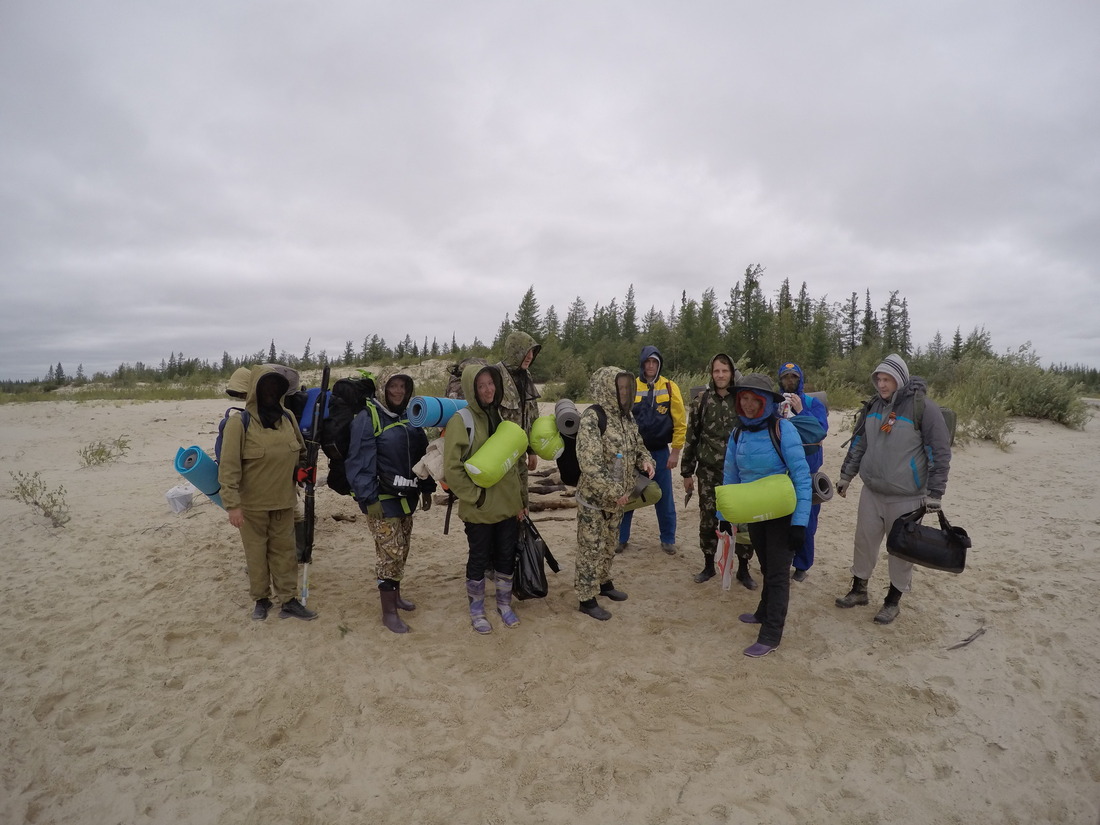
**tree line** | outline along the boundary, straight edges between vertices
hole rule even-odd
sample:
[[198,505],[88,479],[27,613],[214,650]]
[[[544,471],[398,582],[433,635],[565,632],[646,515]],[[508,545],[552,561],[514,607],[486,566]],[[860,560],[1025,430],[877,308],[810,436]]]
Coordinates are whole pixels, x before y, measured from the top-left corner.
[[[897,352],[910,361],[914,373],[933,378],[965,358],[996,359],[985,327],[975,327],[966,335],[957,327],[948,343],[939,332],[923,347],[912,342],[908,302],[898,289],[890,291],[881,305],[874,305],[869,288],[838,302],[811,296],[804,281],[796,292],[785,278],[770,297],[763,288],[764,266],[747,265],[743,275],[720,300],[713,288],[694,299],[682,291],[679,302],[662,311],[655,306],[640,311],[633,284],[622,299],[591,306],[579,295],[562,312],[553,304],[543,311],[532,285],[523,296],[515,312],[506,314],[489,346],[477,338],[461,345],[452,334],[449,344],[407,334],[393,347],[377,334],[366,335],[358,345],[350,338],[339,355],[313,351],[309,339],[300,355],[277,349],[273,338],[267,348],[235,358],[226,352],[214,363],[173,352],[158,365],[121,363],[115,371],[86,376],[81,364],[71,376],[60,363],[50,366],[44,379],[29,381],[0,381],[0,390],[11,394],[95,382],[127,386],[140,382],[211,382],[229,376],[237,367],[272,361],[303,370],[330,365],[407,364],[430,358],[488,357],[501,354],[503,341],[512,330],[526,331],[543,345],[533,369],[537,380],[562,383],[568,393],[585,386],[591,370],[609,363],[635,370],[641,345],[656,345],[661,351],[667,373],[702,374],[715,352],[724,351],[744,367],[773,371],[781,361],[797,361],[815,383],[866,381],[859,371],[888,352]],[[1048,369],[1090,392],[1100,391],[1100,375],[1096,368],[1061,364]],[[1038,363],[1028,344],[1020,349],[1026,361]]]

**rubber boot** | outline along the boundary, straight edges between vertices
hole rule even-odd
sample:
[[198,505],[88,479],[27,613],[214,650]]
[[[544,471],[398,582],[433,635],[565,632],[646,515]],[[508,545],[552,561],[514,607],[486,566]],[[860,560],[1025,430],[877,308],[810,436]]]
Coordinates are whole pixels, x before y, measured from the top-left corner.
[[628,595],[624,592],[616,588],[610,579],[600,585],[600,595],[604,596],[614,601],[620,602],[627,600]]
[[579,610],[584,613],[598,620],[603,621],[609,620],[612,614],[598,604],[597,600],[594,597],[579,603]]
[[704,567],[702,571],[695,575],[694,580],[697,583],[703,583],[716,576],[715,561],[715,554],[704,554]]
[[511,607],[512,599],[513,577],[497,571],[496,576],[496,602],[497,610],[500,615],[505,626],[511,628],[520,625],[520,620]]
[[748,559],[744,557],[738,556],[738,568],[735,576],[736,580],[742,584],[747,589],[751,591],[756,590],[758,585],[749,572],[748,563]]
[[396,602],[397,609],[408,611],[412,611],[416,609],[416,605],[402,597],[400,592],[401,584],[400,582],[396,582],[396,591],[397,595]]
[[880,624],[888,624],[894,621],[897,617],[900,611],[899,601],[903,593],[891,584],[884,602],[883,606],[873,619],[874,622]]
[[853,577],[850,591],[843,597],[835,599],[836,606],[843,608],[850,608],[859,605],[868,605],[867,580],[857,577]]
[[466,590],[469,602],[469,607],[471,619],[471,624],[474,630],[480,634],[486,634],[491,633],[492,627],[485,615],[485,598],[486,580],[466,580]]
[[382,609],[382,624],[393,633],[403,634],[408,632],[409,628],[397,612],[397,595],[396,583],[391,580],[384,580],[378,585]]

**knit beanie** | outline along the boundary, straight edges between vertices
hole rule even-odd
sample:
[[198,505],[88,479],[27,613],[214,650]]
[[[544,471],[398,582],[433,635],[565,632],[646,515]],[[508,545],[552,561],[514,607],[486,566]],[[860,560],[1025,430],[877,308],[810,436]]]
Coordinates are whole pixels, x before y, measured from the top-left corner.
[[874,381],[874,374],[881,372],[893,377],[896,382],[899,389],[904,386],[909,382],[910,377],[907,365],[903,359],[897,354],[890,354],[876,367],[872,374],[872,384]]

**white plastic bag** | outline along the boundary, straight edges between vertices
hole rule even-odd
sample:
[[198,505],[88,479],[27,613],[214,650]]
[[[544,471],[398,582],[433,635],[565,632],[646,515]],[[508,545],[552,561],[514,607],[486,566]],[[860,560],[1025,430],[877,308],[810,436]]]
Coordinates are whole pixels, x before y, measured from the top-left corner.
[[168,490],[165,495],[169,505],[174,513],[178,514],[186,511],[192,507],[194,495],[198,491],[196,487],[188,482],[175,486]]

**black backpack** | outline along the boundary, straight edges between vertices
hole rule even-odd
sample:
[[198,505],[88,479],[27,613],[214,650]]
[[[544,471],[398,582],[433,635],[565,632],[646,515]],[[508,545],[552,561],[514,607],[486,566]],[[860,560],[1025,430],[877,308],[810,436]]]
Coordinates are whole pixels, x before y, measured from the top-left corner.
[[[576,450],[576,435],[563,435],[564,449],[556,461],[562,483],[569,486],[576,486],[580,477],[580,470]],[[600,434],[606,433],[607,417],[605,410],[598,404],[593,404],[588,407],[596,413]]]
[[328,486],[340,495],[348,495],[352,492],[346,476],[345,460],[350,448],[350,428],[354,417],[366,407],[368,399],[374,396],[376,387],[372,377],[346,378],[337,380],[332,388],[326,413],[321,428],[321,448],[329,461]]

